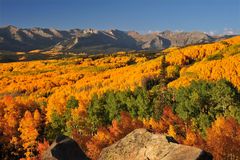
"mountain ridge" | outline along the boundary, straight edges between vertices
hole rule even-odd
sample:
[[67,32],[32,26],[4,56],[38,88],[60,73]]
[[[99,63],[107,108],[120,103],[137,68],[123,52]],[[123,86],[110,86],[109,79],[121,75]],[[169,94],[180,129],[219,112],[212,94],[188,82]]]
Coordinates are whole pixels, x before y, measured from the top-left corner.
[[15,51],[29,51],[37,49],[44,51],[58,52],[63,51],[70,52],[100,52],[102,51],[107,52],[137,50],[160,50],[165,49],[171,47],[182,47],[188,45],[207,43],[215,42],[216,41],[225,38],[225,36],[211,36],[205,33],[201,32],[174,32],[170,31],[156,32],[144,34],[141,34],[135,31],[123,31],[116,29],[105,30],[87,29],[80,29],[60,30],[52,28],[41,28],[37,27],[31,28],[19,28],[11,25],[3,27],[0,27],[0,50]]

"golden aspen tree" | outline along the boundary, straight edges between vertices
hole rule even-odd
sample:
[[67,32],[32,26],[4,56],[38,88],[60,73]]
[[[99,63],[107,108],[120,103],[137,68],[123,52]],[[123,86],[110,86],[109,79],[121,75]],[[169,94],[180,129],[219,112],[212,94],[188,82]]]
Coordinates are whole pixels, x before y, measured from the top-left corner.
[[33,156],[33,152],[35,149],[37,143],[36,140],[38,136],[38,132],[36,128],[37,127],[31,112],[27,111],[26,111],[23,118],[21,120],[19,126],[20,136],[21,139],[23,144],[22,145],[23,147],[26,151],[25,155],[27,156],[25,157],[29,157]]

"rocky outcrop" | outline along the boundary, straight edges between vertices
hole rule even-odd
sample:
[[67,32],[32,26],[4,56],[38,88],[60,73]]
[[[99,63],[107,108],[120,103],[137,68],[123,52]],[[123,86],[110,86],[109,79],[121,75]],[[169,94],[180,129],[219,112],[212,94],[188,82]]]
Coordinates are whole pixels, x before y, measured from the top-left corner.
[[212,156],[208,153],[198,148],[193,147],[184,145],[178,144],[173,138],[166,135],[159,134],[155,134],[150,132],[145,129],[136,129],[125,137],[112,145],[102,150],[99,160],[211,160]]
[[41,158],[43,159],[41,160],[88,160],[88,159],[77,143],[72,139],[68,137],[63,135],[56,138],[56,139],[47,150],[46,150]]

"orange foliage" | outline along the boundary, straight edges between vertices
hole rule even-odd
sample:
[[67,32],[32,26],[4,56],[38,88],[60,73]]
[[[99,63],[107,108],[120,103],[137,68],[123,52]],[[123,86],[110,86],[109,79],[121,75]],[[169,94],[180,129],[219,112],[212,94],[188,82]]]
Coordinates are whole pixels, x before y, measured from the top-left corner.
[[49,145],[48,141],[47,141],[44,139],[43,143],[41,143],[39,142],[37,146],[37,150],[39,154],[38,156],[40,160],[41,158],[42,157],[44,152],[47,150],[50,145]]
[[213,155],[216,160],[229,159],[240,159],[240,154],[239,150],[240,146],[240,125],[235,119],[231,118],[218,117],[216,121],[212,124],[212,127],[207,130],[207,142],[208,148]]
[[21,109],[17,103],[13,98],[14,97],[9,96],[5,96],[0,103],[1,103],[0,108],[1,106],[1,114],[0,127],[6,139],[11,139],[11,137],[17,134],[18,122],[21,116],[20,109]]
[[204,139],[202,137],[197,131],[193,131],[192,129],[188,128],[186,130],[186,137],[183,142],[183,144],[197,147],[203,149],[207,146],[205,146],[206,144],[204,143],[206,143]]
[[133,119],[128,113],[124,112],[122,112],[121,115],[121,119],[120,121],[114,120],[113,119],[112,125],[109,129],[109,133],[110,131],[112,138],[113,136],[114,141],[116,141],[122,138],[127,134],[134,130],[135,129],[143,127],[143,123],[141,121]]
[[113,143],[112,137],[111,136],[109,132],[106,128],[101,128],[97,131],[96,135],[95,135],[88,141],[86,145],[87,147],[87,153],[88,157],[89,157],[94,160],[96,160],[100,154],[101,150],[106,147]]
[[36,105],[34,105],[33,101],[29,100],[25,100],[24,98],[15,97],[14,99],[12,96],[5,96],[1,99],[0,100],[0,131],[3,135],[3,137],[1,137],[3,143],[4,142],[8,142],[13,138],[11,137],[15,137],[18,135],[18,131],[19,123],[21,119],[24,115],[25,111],[29,109],[30,107],[34,110],[35,107],[39,107]]
[[151,118],[149,121],[145,120],[144,121],[144,126],[147,128],[159,133],[167,133],[172,136],[177,140],[180,142],[183,140],[184,136],[184,134],[186,130],[185,124],[182,119],[177,116],[177,115],[173,113],[171,108],[169,107],[165,107],[163,111],[163,113],[159,121],[155,120]]

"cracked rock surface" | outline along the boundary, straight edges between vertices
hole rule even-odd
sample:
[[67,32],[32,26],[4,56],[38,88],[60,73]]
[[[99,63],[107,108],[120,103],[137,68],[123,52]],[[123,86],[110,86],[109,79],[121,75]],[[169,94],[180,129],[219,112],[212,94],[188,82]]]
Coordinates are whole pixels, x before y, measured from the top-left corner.
[[100,156],[99,160],[205,160],[212,159],[212,155],[198,148],[179,144],[171,137],[161,134],[156,134],[149,131],[145,129],[136,129],[125,137],[112,145],[103,149]]

